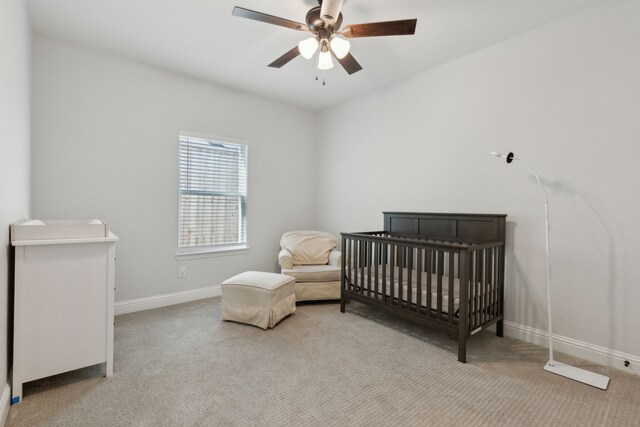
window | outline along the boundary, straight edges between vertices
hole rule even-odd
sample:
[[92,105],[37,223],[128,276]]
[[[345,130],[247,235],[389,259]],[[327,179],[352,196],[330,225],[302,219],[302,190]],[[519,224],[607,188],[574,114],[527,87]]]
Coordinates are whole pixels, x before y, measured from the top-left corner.
[[248,146],[241,144],[228,142],[223,140],[189,136],[181,133],[179,140],[179,218],[178,253],[211,252],[247,248],[247,162]]

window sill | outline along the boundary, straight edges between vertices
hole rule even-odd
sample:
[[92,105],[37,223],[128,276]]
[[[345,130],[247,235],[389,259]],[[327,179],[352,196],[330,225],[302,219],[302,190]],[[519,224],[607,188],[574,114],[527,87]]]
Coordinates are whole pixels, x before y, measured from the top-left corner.
[[206,258],[215,257],[237,255],[245,254],[249,252],[250,248],[249,246],[236,246],[238,247],[215,248],[189,248],[177,251],[175,255],[176,260],[186,260]]

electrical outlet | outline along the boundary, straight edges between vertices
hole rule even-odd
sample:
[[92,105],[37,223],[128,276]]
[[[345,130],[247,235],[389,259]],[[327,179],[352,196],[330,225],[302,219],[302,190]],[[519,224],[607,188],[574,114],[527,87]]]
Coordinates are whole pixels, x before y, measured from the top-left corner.
[[178,277],[181,278],[186,278],[187,274],[186,267],[182,266],[180,266],[178,270]]

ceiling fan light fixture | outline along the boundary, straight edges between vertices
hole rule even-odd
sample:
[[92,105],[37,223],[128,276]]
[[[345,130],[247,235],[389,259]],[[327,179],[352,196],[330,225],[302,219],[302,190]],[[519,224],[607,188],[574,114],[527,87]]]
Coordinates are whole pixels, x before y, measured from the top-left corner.
[[298,47],[301,55],[306,59],[311,59],[315,53],[318,48],[319,44],[316,38],[310,38],[299,42]]
[[349,52],[350,48],[350,42],[346,40],[337,37],[333,37],[330,42],[331,49],[337,58],[340,59],[344,58]]
[[[337,59],[341,67],[350,75],[363,69],[350,52],[350,43],[344,39],[387,36],[414,35],[416,29],[417,19],[411,19],[355,24],[348,25],[346,29],[339,31],[343,22],[342,7],[345,0],[317,0],[319,6],[312,7],[305,16],[305,24],[237,6],[233,10],[232,15],[243,18],[313,34],[315,36],[302,41],[267,66],[271,68],[281,68],[299,56],[310,59],[318,53],[317,65],[320,70],[327,70],[333,68],[333,56]],[[339,35],[344,38],[335,38]]]
[[333,61],[331,57],[331,55],[329,51],[324,52],[320,51],[318,58],[318,68],[321,70],[328,70],[332,68],[333,68]]

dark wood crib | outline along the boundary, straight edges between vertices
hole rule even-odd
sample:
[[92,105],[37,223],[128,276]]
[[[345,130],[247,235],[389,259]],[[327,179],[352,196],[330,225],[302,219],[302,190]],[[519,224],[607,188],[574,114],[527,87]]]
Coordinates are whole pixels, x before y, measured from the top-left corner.
[[458,341],[458,361],[466,362],[466,339],[495,322],[497,336],[503,336],[505,215],[481,214],[384,212],[384,231],[352,233],[342,233],[342,259],[341,312],[345,313],[345,304],[351,300],[367,304],[445,331]]

